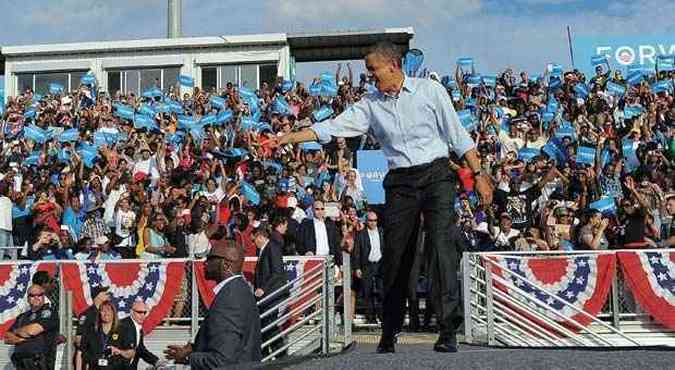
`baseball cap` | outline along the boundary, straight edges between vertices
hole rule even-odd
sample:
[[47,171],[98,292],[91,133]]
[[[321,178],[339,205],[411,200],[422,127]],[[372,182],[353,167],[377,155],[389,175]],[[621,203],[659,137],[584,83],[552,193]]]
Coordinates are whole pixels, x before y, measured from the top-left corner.
[[504,212],[500,214],[500,218],[506,218],[510,220],[512,220],[512,218],[509,213],[505,212]]

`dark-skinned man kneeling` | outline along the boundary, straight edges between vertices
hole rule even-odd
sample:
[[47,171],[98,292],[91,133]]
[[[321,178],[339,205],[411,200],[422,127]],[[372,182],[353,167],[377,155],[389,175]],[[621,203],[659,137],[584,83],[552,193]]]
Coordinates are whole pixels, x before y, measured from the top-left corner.
[[219,283],[214,289],[215,297],[202,323],[194,341],[183,346],[169,346],[165,352],[166,358],[180,364],[189,364],[192,370],[200,370],[233,367],[239,368],[245,364],[255,364],[261,361],[261,341],[260,318],[254,295],[242,274],[244,256],[233,240],[214,240],[206,262],[205,278]]

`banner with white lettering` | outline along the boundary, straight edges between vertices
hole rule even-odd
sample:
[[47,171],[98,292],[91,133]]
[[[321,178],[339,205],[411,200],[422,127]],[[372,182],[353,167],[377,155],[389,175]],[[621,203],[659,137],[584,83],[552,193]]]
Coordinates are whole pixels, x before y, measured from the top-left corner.
[[588,74],[595,75],[594,67],[592,63],[587,61],[593,61],[595,56],[607,56],[611,68],[620,70],[625,73],[627,67],[632,65],[641,66],[653,71],[659,56],[669,56],[675,54],[675,36],[662,36],[655,35],[651,36],[636,36],[608,38],[600,37],[575,37],[573,43],[575,59],[580,61],[576,67]]
[[383,184],[384,178],[388,170],[388,166],[386,158],[381,150],[362,150],[357,152],[357,156],[358,170],[361,177],[364,190],[369,204],[384,204],[385,200],[385,194]]

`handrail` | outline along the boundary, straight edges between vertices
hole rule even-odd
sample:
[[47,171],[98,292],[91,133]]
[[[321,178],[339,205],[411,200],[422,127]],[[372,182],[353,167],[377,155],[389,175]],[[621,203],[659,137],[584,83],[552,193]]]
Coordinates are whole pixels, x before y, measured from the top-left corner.
[[622,252],[675,252],[675,248],[661,248],[657,249],[623,249],[601,250],[584,250],[562,251],[557,250],[553,251],[505,251],[483,252],[470,252],[470,254],[481,256],[502,255],[530,255],[534,256],[541,255],[553,255],[557,254],[566,255],[601,254],[614,254]]
[[314,270],[318,270],[320,274],[323,267],[323,263],[309,269],[310,270],[301,274],[293,280],[288,282],[282,286],[278,288],[271,293],[265,296],[264,298],[257,302],[258,306],[262,305],[273,297],[288,289],[289,285],[291,288],[291,292],[293,285],[301,280],[309,280],[314,278],[314,276],[308,277],[306,275],[312,274]]
[[[504,300],[520,307],[525,310],[529,311],[528,313],[547,323],[549,325],[558,331],[577,341],[577,334],[560,325],[560,324],[536,311],[526,307],[524,303],[509,296],[498,289],[494,289],[493,293],[500,298]],[[500,276],[496,275],[491,277],[524,297],[530,297],[529,294]],[[584,329],[584,327],[575,321],[554,310],[549,311],[561,319],[569,322],[580,329]],[[545,304],[535,297],[531,301],[536,305],[544,309],[549,310],[550,308]],[[608,342],[601,338],[595,338],[602,342]],[[485,269],[481,266],[477,267],[481,269]],[[580,344],[585,344],[582,340]]]
[[[608,329],[614,333],[629,341],[635,345],[639,345],[641,344],[630,337],[625,335],[622,331],[618,330],[606,323],[599,320],[582,309],[580,309],[542,287],[537,283],[529,281],[521,276],[491,260],[488,258],[483,258],[484,261],[487,261],[491,264],[505,271],[512,276],[516,276],[519,280],[524,281],[556,300],[566,306],[588,318],[589,318],[594,322]],[[567,319],[573,321],[575,320]]]

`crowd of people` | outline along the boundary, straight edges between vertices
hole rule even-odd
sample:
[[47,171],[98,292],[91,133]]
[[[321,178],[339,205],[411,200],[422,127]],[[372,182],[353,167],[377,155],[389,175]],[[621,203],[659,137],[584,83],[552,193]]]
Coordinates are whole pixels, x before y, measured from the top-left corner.
[[[46,259],[112,260],[123,258],[204,257],[208,252],[210,239],[235,238],[245,247],[247,256],[255,256],[256,250],[250,231],[261,222],[289,229],[284,254],[309,253],[301,237],[300,223],[307,217],[321,217],[313,212],[324,201],[329,219],[353,228],[358,226],[367,204],[354,164],[354,149],[375,147],[373,140],[337,141],[331,146],[298,146],[272,147],[268,138],[309,123],[321,113],[338,114],[366,92],[365,76],[357,83],[352,81],[351,70],[349,76],[323,75],[321,84],[335,88],[331,96],[319,96],[301,83],[294,85],[280,79],[274,84],[265,83],[256,91],[230,84],[222,91],[204,91],[197,88],[181,97],[176,86],[164,93],[138,95],[115,92],[109,95],[97,90],[95,83],[82,85],[74,92],[39,95],[29,90],[16,97],[9,97],[2,120],[2,162],[0,166],[0,242],[5,258]],[[331,239],[331,252],[337,255],[336,246]]]
[[472,114],[465,124],[473,133],[481,155],[485,171],[491,175],[496,185],[494,203],[488,207],[479,206],[473,193],[473,179],[463,163],[452,163],[460,179],[459,197],[456,207],[460,225],[470,250],[483,251],[583,250],[672,247],[675,243],[675,171],[675,106],[673,102],[673,71],[630,69],[626,78],[606,62],[595,67],[595,75],[587,76],[578,70],[562,71],[559,66],[550,65],[543,76],[532,78],[524,71],[518,76],[509,68],[494,79],[476,80],[474,72],[458,66],[455,80],[448,83],[457,110],[469,109]]
[[[370,91],[366,74],[354,82],[351,69],[345,77],[338,68],[336,75],[324,74],[308,86],[279,79],[254,91],[229,85],[222,91],[204,91],[197,88],[181,97],[176,86],[164,93],[136,95],[98,92],[95,83],[83,84],[74,92],[39,95],[29,90],[8,99],[2,120],[0,178],[0,246],[6,258],[49,259],[107,259],[206,256],[210,240],[225,236],[238,239],[250,257],[256,254],[250,231],[261,222],[271,223],[284,242],[284,255],[313,253],[306,234],[312,218],[326,218],[330,251],[338,260],[341,235],[364,229],[369,207],[355,162],[357,149],[378,149],[378,145],[370,135],[353,139],[336,138],[332,144],[273,146],[271,138],[339,114]],[[425,73],[446,87],[463,123],[475,139],[486,171],[497,186],[493,206],[481,207],[473,190],[474,178],[466,164],[455,158],[450,164],[458,176],[457,220],[470,250],[561,250],[627,247],[665,247],[673,245],[674,134],[673,72],[644,73],[629,80],[607,66],[598,66],[596,75],[588,79],[581,71],[548,71],[543,77],[531,78],[524,71],[517,77],[509,68],[492,81],[458,64],[455,79]]]

